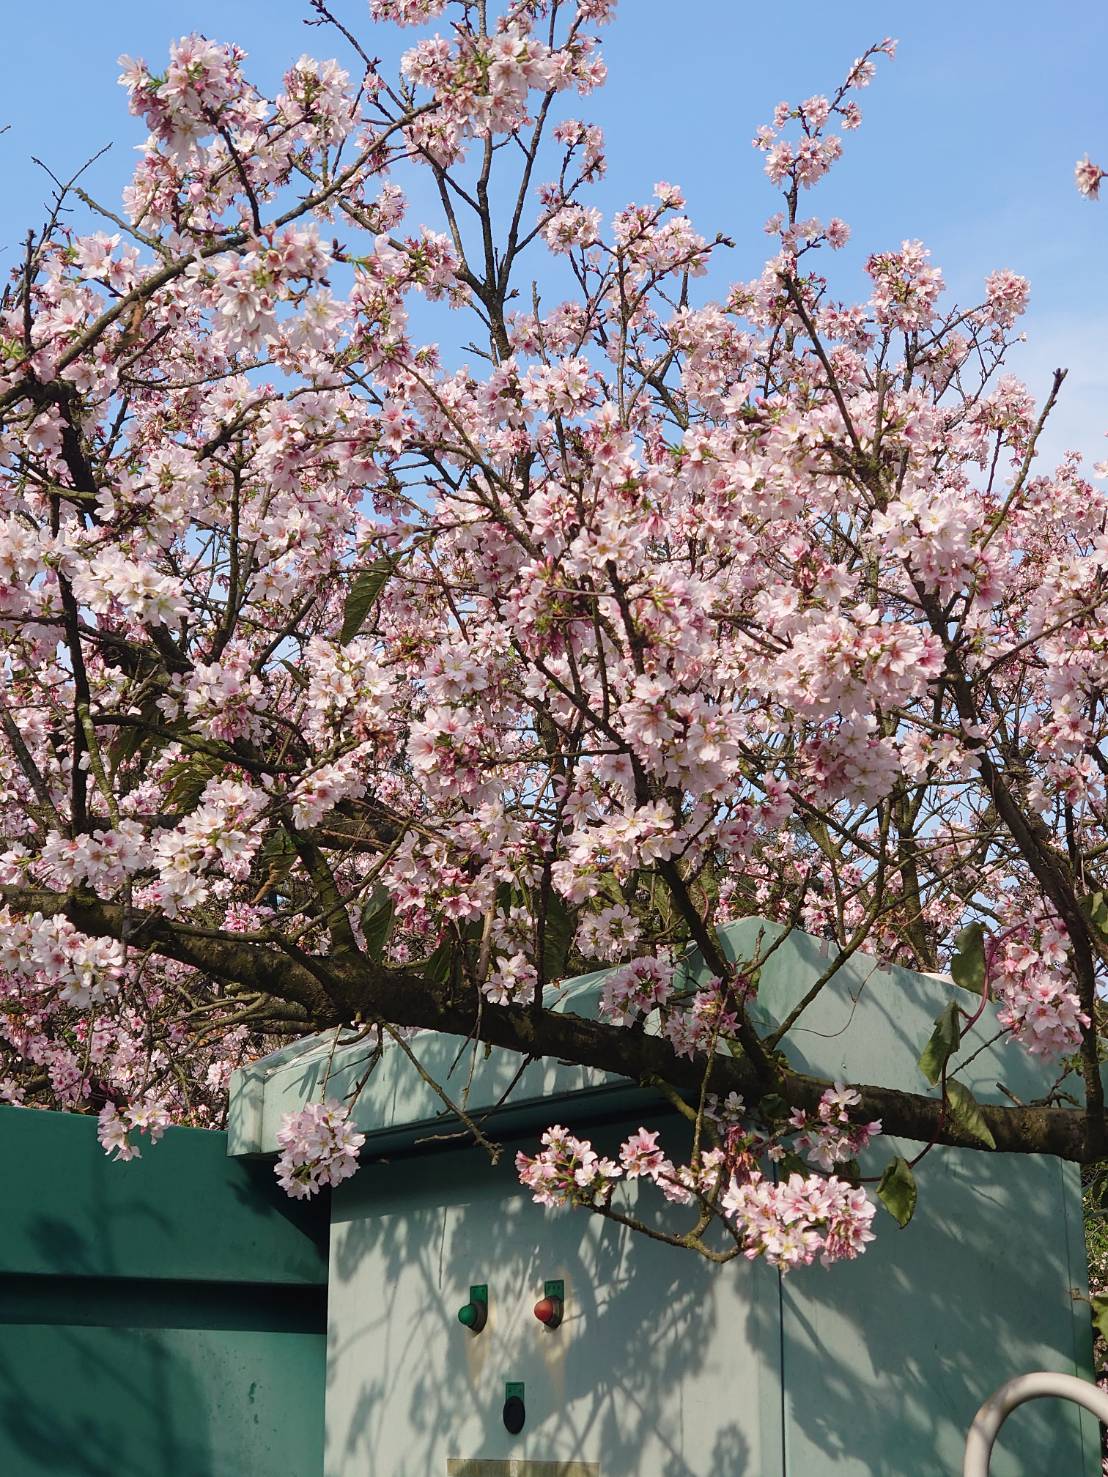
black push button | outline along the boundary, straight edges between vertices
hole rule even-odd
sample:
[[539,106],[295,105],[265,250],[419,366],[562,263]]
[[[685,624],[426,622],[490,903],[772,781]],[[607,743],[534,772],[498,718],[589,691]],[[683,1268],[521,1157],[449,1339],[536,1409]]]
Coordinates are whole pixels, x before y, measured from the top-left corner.
[[525,1421],[525,1408],[523,1399],[516,1395],[511,1395],[506,1399],[503,1409],[503,1422],[506,1429],[511,1435],[517,1435],[523,1428]]

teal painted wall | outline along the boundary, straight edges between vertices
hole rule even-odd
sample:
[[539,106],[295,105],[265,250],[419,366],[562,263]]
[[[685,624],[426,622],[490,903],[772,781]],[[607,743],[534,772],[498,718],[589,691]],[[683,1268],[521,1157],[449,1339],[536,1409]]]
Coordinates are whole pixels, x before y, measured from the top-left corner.
[[141,1159],[124,1164],[110,1162],[98,1145],[92,1117],[0,1107],[0,1146],[7,1188],[0,1220],[0,1272],[322,1285],[326,1278],[326,1212],[319,1206],[290,1201],[275,1183],[271,1162],[228,1159],[225,1134],[194,1129],[171,1129],[157,1146],[146,1149]]
[[0,1159],[6,1170],[6,1200],[0,1214],[0,1472],[5,1477],[256,1477],[319,1477],[323,1470],[327,1206],[297,1207],[275,1187],[270,1164],[227,1159],[224,1134],[174,1128],[138,1162],[111,1164],[100,1150],[90,1118],[4,1107],[0,1109]]

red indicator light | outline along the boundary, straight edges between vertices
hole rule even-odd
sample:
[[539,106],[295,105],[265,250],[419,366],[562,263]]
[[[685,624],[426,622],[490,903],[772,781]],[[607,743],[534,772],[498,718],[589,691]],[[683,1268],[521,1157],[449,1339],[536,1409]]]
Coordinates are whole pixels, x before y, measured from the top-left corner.
[[554,1296],[545,1296],[534,1305],[534,1316],[548,1328],[556,1328],[561,1324],[563,1313],[563,1306],[562,1299]]

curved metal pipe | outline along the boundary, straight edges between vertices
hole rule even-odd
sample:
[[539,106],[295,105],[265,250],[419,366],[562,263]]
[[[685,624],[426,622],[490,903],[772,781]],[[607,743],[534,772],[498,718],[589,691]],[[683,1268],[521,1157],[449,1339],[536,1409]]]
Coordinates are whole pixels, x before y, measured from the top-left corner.
[[1006,1418],[1018,1405],[1035,1398],[1056,1397],[1069,1400],[1082,1406],[1094,1414],[1102,1424],[1108,1425],[1108,1394],[1089,1382],[1070,1375],[1050,1372],[1037,1372],[1014,1378],[1003,1385],[980,1407],[971,1426],[967,1441],[963,1469],[963,1477],[988,1477],[990,1457],[1000,1427]]

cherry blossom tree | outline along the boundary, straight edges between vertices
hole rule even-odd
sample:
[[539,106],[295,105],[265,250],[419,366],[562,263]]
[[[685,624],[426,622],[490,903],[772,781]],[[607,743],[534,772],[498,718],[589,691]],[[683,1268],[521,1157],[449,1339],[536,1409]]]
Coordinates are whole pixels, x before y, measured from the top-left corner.
[[[1049,467],[1035,453],[1064,373],[1040,402],[1005,369],[1029,284],[1000,269],[960,308],[920,242],[874,243],[867,302],[840,301],[829,263],[850,232],[803,204],[861,120],[858,96],[894,43],[868,49],[834,92],[780,105],[754,141],[779,202],[766,269],[710,302],[699,278],[725,270],[728,237],[699,234],[672,183],[606,221],[588,199],[606,164],[601,129],[574,113],[606,75],[596,33],[615,16],[615,0],[370,0],[371,22],[415,27],[398,75],[387,77],[365,40],[314,0],[312,37],[341,60],[299,59],[273,99],[256,90],[238,47],[185,36],[158,66],[124,58],[122,85],[150,133],[119,208],[62,181],[46,226],[29,234],[0,306],[0,1090],[7,1101],[99,1113],[104,1147],[127,1159],[172,1122],[219,1124],[231,1069],[286,1038],[328,1030],[403,1048],[416,1028],[648,1080],[691,1120],[692,1151],[673,1160],[645,1126],[610,1160],[560,1126],[518,1168],[537,1198],[636,1223],[618,1186],[645,1177],[686,1217],[671,1238],[715,1258],[764,1255],[779,1265],[857,1255],[876,1209],[852,1162],[881,1129],[922,1143],[1097,1160],[1106,1153],[1098,991],[1108,960],[1106,500],[1074,454]],[[1081,1072],[1085,1101],[979,1106],[957,1076],[957,1050],[981,1018],[954,989],[915,1077],[896,1089],[819,1080],[787,1064],[787,1037],[841,964],[860,949],[970,985],[1019,1049]],[[760,957],[729,964],[716,929],[754,914],[834,943],[824,976],[771,1036],[754,1025]],[[353,1173],[360,1144],[344,1103],[324,1099],[288,1120],[277,1172],[294,1195]],[[611,966],[597,1019],[551,1008],[564,978]],[[903,1221],[916,1195],[909,1164],[893,1159],[878,1194]],[[403,186],[414,170],[431,183],[436,219],[410,221]],[[694,947],[709,981],[690,993],[674,965]]]

